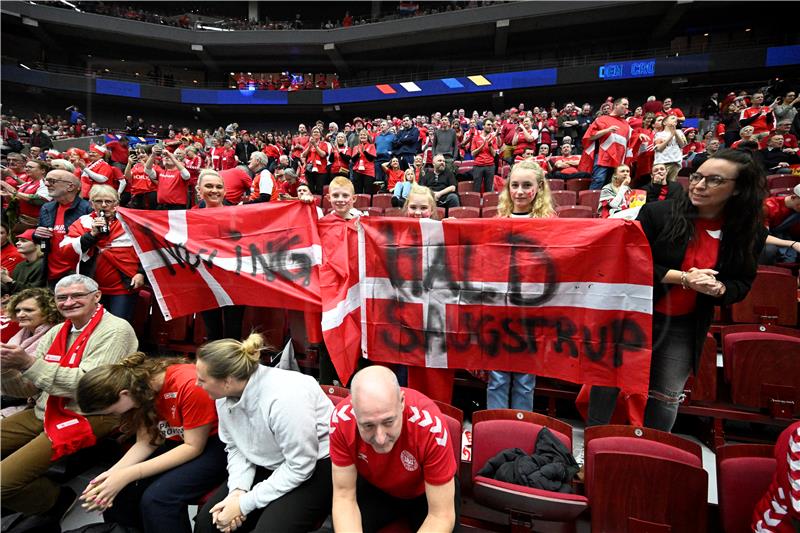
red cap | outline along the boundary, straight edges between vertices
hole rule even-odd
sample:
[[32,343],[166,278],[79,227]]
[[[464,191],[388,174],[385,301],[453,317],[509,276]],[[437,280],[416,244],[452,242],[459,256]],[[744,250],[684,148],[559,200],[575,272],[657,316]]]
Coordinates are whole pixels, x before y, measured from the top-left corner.
[[512,107],[509,111],[511,113],[519,113],[519,111],[516,107]]
[[353,124],[358,123],[356,122],[361,122],[363,125],[365,120],[360,117],[355,117],[353,120]]
[[17,239],[21,239],[29,241],[33,241],[34,233],[34,229],[28,229],[17,236]]
[[103,155],[107,152],[107,150],[105,146],[92,143],[90,146],[90,150],[102,156]]

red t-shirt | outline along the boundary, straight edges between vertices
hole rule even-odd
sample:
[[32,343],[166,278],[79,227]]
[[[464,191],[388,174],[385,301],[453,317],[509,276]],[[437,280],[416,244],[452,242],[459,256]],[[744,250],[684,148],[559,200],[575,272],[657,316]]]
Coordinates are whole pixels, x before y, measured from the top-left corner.
[[[716,265],[720,246],[722,221],[718,219],[714,220],[696,219],[694,236],[688,244],[681,267],[684,272],[693,267],[700,269],[713,269]],[[665,315],[674,316],[688,315],[694,311],[696,303],[697,292],[691,289],[685,289],[680,285],[673,285],[665,295],[654,306],[655,311]]]
[[386,173],[385,173],[388,178],[388,185],[387,185],[389,192],[393,191],[396,185],[404,180],[404,171],[401,169],[393,169],[390,167],[388,167]]
[[10,276],[13,272],[15,266],[25,260],[23,256],[19,252],[14,244],[9,241],[0,248],[0,265],[7,270]]
[[156,173],[157,179],[157,202],[160,204],[166,204],[185,205],[187,202],[188,188],[188,180],[183,180],[179,168],[166,169],[154,166],[153,169]]
[[477,149],[483,143],[483,147],[476,157],[474,155],[474,166],[489,166],[494,165],[494,156],[497,151],[498,145],[496,136],[489,141],[484,142],[483,134],[476,134],[472,139],[470,145],[470,152]]
[[219,174],[225,185],[225,199],[229,202],[235,205],[242,201],[243,196],[249,192],[252,185],[252,178],[244,166],[238,166],[237,167],[221,171]]
[[765,113],[749,124],[754,130],[754,135],[769,132],[773,123],[775,122],[772,110],[766,106],[760,106],[756,107],[749,107],[741,111],[740,116],[740,121],[759,115],[763,112]]
[[67,233],[68,228],[65,227],[65,212],[72,206],[58,204],[54,227],[52,228],[53,234],[49,242],[50,249],[47,257],[48,273],[48,279],[51,280],[61,277],[68,272],[74,270],[76,266],[71,259],[71,254],[66,250],[62,250],[61,243]]
[[[354,147],[350,149],[351,161],[351,168],[357,173],[372,177],[375,177],[374,158],[376,154],[374,144],[367,143]],[[372,162],[364,155],[360,155],[359,146],[362,147],[364,154],[370,154],[373,158]]]
[[292,137],[292,146],[299,145],[303,148],[292,148],[291,152],[290,154],[292,158],[299,158],[309,141],[309,136],[305,134],[301,135],[296,135]]
[[411,499],[425,494],[425,482],[434,485],[443,485],[452,479],[457,471],[457,467],[450,438],[461,438],[448,433],[446,422],[434,402],[422,394],[412,389],[403,388],[405,395],[405,408],[403,414],[403,425],[400,436],[388,454],[377,454],[372,446],[361,439],[349,397],[339,403],[331,418],[330,441],[330,456],[333,464],[340,467],[355,465],[359,475],[379,489],[397,498]]
[[[117,167],[113,167],[101,159],[89,164],[89,165],[85,168],[95,173],[105,176],[108,180],[102,184],[111,185],[116,191],[118,187],[119,175],[113,170]],[[82,186],[81,189],[81,197],[88,198],[90,190],[94,185],[99,183],[87,176],[83,175],[81,177]]]
[[[578,172],[577,165],[580,160],[580,155],[571,155],[569,156],[554,156],[550,158],[550,161],[553,165],[553,170],[560,173],[565,174],[574,174]],[[562,168],[557,168],[556,163],[561,161],[569,162],[575,164],[575,166],[569,166]]]
[[157,189],[157,184],[152,181],[147,175],[144,170],[144,163],[136,163],[131,169],[131,182],[129,185],[131,194],[134,196],[158,190]]
[[[517,139],[517,143],[514,147],[514,154],[517,155],[523,154],[525,150],[529,148],[536,150],[538,134],[535,129],[533,129],[527,132],[532,134],[535,139],[534,141],[530,142],[525,138],[523,131],[519,131]],[[525,128],[520,125],[519,127],[521,130]]]
[[211,424],[210,436],[216,434],[218,429],[215,403],[204,390],[196,385],[197,376],[195,364],[176,364],[168,367],[165,372],[164,383],[156,398],[155,406],[158,417],[158,429],[164,438],[176,441],[183,441],[184,431]]
[[296,198],[297,196],[297,192],[300,182],[296,180],[294,183],[290,183],[287,181],[280,181],[278,185],[279,190],[279,194],[284,194]]
[[198,155],[193,158],[185,158],[183,162],[185,168],[189,171],[190,175],[190,183],[196,184],[201,169],[203,165],[202,158]]
[[[795,211],[786,206],[785,197],[770,197],[765,199],[763,208],[766,226],[772,229],[776,228]],[[800,239],[800,222],[791,226],[788,231],[792,238],[796,238]]]
[[274,144],[266,144],[262,151],[269,157],[276,160],[280,157],[281,153],[278,147]]
[[225,170],[233,168],[236,166],[236,161],[235,150],[232,148],[223,151],[220,158],[220,165],[222,170]]
[[112,161],[122,164],[127,164],[128,159],[129,155],[129,148],[121,145],[119,141],[111,141],[104,146],[110,151],[110,157]]

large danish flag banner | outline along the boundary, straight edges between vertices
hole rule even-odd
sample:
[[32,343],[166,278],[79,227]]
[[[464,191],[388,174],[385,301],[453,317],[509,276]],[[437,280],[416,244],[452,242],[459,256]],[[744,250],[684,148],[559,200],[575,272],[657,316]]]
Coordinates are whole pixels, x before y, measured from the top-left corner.
[[321,248],[315,223],[316,214],[312,206],[298,202],[281,202],[192,210],[148,211],[120,208],[117,213],[121,222],[130,236],[166,320],[201,311],[228,305],[244,305],[315,311],[320,309],[318,266],[321,262]]
[[[352,269],[337,318],[342,319],[340,331],[328,329],[326,339],[335,335],[348,339],[360,334],[362,352],[369,360],[438,368],[457,368],[524,372],[593,385],[616,386],[631,393],[647,392],[651,351],[652,261],[649,245],[638,223],[622,220],[518,219],[462,220],[371,218],[361,218],[358,227],[358,283],[354,283]],[[353,367],[352,352],[330,352],[342,380]],[[353,327],[353,318],[360,319],[360,331]],[[337,321],[329,316],[329,325]]]

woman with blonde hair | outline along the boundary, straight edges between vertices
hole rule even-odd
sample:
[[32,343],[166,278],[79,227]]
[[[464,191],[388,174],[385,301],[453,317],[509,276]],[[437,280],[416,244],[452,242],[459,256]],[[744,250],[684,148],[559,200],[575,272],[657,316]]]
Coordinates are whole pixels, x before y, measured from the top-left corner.
[[[556,216],[549,188],[542,167],[533,160],[524,160],[514,165],[499,199],[498,210],[498,218],[551,218]],[[514,409],[532,411],[536,375],[513,372],[490,371],[487,389],[487,409],[510,408]]]
[[85,509],[104,511],[104,520],[139,529],[147,533],[165,531],[175,533],[192,531],[187,508],[225,479],[225,449],[217,434],[217,412],[213,401],[197,384],[197,373],[194,365],[178,358],[151,358],[140,352],[127,356],[120,363],[93,368],[78,381],[77,400],[83,412],[122,415],[122,431],[136,435],[136,442],[115,465],[92,480],[81,495]]
[[313,530],[316,523],[330,514],[332,498],[331,464],[329,454],[329,426],[333,405],[313,378],[300,373],[260,365],[260,358],[263,342],[261,335],[253,333],[245,341],[223,339],[203,344],[197,351],[197,383],[216,401],[219,420],[219,437],[226,444],[228,480],[198,512],[195,531],[199,533],[215,533],[219,530],[302,532]]

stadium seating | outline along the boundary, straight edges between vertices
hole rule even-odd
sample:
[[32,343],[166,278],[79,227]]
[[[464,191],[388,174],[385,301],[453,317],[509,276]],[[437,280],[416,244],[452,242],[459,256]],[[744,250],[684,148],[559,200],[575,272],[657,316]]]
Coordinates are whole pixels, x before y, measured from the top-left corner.
[[453,218],[480,218],[480,209],[475,207],[453,207],[449,209],[447,216]]
[[458,183],[457,187],[457,191],[459,195],[460,195],[467,192],[473,192],[474,186],[473,188],[473,183],[470,181],[462,181]]
[[479,209],[482,205],[482,198],[480,193],[474,192],[463,192],[459,193],[460,205],[463,207],[473,207]]
[[553,201],[556,206],[569,206],[576,205],[577,201],[577,193],[573,190],[566,190],[562,191],[552,191],[551,193]]
[[578,192],[578,205],[590,207],[596,213],[599,205],[600,190],[583,190]]
[[788,174],[778,174],[767,176],[767,188],[771,190],[775,188],[792,188],[799,184],[800,184],[800,176]]
[[572,522],[588,507],[587,498],[581,495],[547,491],[500,481],[477,475],[487,461],[504,449],[519,448],[529,454],[533,452],[539,431],[545,426],[571,450],[572,446],[572,427],[564,422],[537,413],[507,409],[478,411],[473,414],[472,477],[473,494],[476,502],[506,513],[527,515],[532,523],[532,529],[537,530],[536,525],[539,521]]
[[380,194],[376,194],[372,196],[372,207],[384,209],[392,207],[392,202],[391,202],[393,195],[391,194],[382,193]]
[[320,384],[322,390],[335,406],[342,400],[349,396],[350,392],[348,388],[334,385]]
[[566,180],[565,189],[569,191],[575,191],[588,190],[590,186],[591,182],[591,178],[574,178]]
[[559,218],[596,218],[596,211],[587,206],[579,205],[558,205],[555,209],[556,213]]
[[779,187],[770,189],[770,196],[779,197],[788,196],[793,194],[793,189],[786,187]]
[[565,183],[563,179],[548,179],[547,181],[549,188],[550,186],[551,191],[561,190],[565,190]]
[[684,387],[684,393],[686,394],[685,405],[696,402],[711,402],[717,400],[717,342],[711,334],[707,334],[702,353],[701,354],[697,374],[689,377]]
[[383,216],[399,217],[403,217],[403,212],[402,208],[396,207],[389,207],[384,210]]
[[489,192],[483,193],[482,200],[482,205],[485,209],[485,207],[497,206],[499,201],[499,192],[493,192]]
[[367,194],[355,194],[355,202],[354,206],[358,209],[365,209],[371,206],[371,195]]
[[749,533],[753,530],[750,527],[753,512],[757,504],[768,488],[774,475],[776,464],[772,445],[750,444],[733,444],[717,447],[716,452],[717,493],[721,526],[723,533]]
[[760,268],[746,298],[731,307],[731,320],[736,323],[761,323],[795,327],[797,323],[797,281],[790,271],[783,269],[768,270]]
[[369,207],[365,210],[369,215],[370,216],[383,216],[384,210],[383,208],[379,207]]
[[702,467],[702,452],[699,445],[672,434],[646,428],[610,425],[587,427],[584,435],[585,457],[585,489],[591,508],[591,531],[623,533],[664,532],[707,533],[707,495],[708,475]]
[[497,206],[492,206],[490,207],[483,207],[481,213],[481,218],[493,218],[497,216]]

